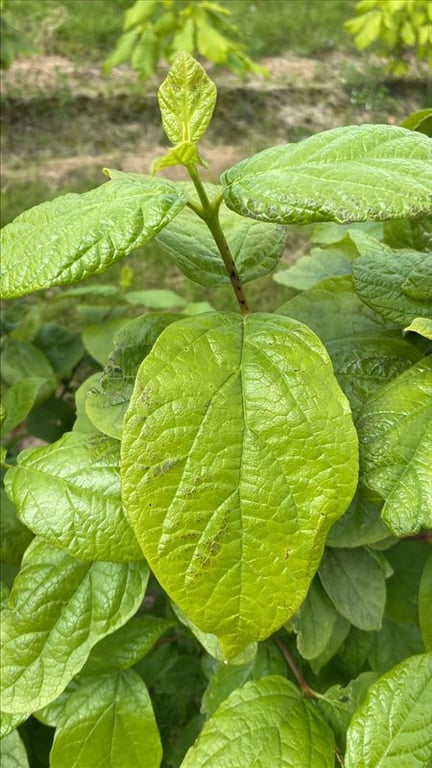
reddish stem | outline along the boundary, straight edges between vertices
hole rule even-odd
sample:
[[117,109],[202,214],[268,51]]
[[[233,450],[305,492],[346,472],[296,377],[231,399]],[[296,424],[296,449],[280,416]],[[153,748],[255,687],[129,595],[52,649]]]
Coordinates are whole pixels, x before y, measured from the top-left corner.
[[304,694],[307,698],[314,698],[314,693],[304,678],[291,653],[276,635],[273,639],[279,648],[287,662],[297,682],[302,690]]

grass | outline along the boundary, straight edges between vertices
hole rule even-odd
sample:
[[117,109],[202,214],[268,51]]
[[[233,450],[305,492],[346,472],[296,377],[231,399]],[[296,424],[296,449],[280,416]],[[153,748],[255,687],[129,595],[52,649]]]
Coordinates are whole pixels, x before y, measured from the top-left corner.
[[[353,15],[355,0],[225,0],[224,4],[232,13],[232,20],[239,29],[252,57],[272,56],[288,50],[301,55],[318,54],[330,48],[352,46],[344,29],[344,21]],[[108,56],[121,32],[124,12],[133,4],[133,0],[8,0],[8,14],[14,26],[31,40],[43,53],[60,55],[86,61],[97,60]]]

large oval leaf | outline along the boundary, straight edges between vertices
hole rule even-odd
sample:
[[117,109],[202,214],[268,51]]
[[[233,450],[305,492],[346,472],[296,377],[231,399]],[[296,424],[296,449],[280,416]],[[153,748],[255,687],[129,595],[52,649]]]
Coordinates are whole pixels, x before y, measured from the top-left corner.
[[421,527],[432,529],[432,360],[429,356],[415,364],[368,399],[358,421],[363,479],[366,484],[385,499],[382,516],[387,526],[394,535],[401,536],[417,533]]
[[425,654],[408,658],[373,684],[365,701],[353,715],[347,734],[346,768],[429,768],[432,755],[432,654]]
[[286,224],[319,221],[334,221],[342,223],[371,219],[380,220],[413,216],[432,212],[432,143],[429,138],[399,127],[384,125],[364,125],[338,128],[323,132],[295,144],[288,144],[267,149],[227,170],[222,176],[225,202],[231,208],[241,214],[265,221]]
[[92,647],[102,638],[124,624],[137,610],[142,601],[148,580],[148,567],[143,561],[124,564],[104,562],[88,563],[76,560],[66,553],[36,539],[27,550],[20,573],[15,580],[9,599],[9,608],[2,613],[3,673],[2,705],[6,711],[23,713],[41,708],[56,698],[85,663]]
[[18,465],[10,469],[5,478],[6,487],[17,508],[20,519],[35,533],[51,544],[68,550],[71,555],[82,560],[102,560],[122,562],[141,559],[141,551],[122,504],[120,490],[119,461],[119,442],[101,435],[85,435],[79,432],[65,433],[58,441],[46,447],[29,449],[20,453]]
[[300,694],[293,684],[284,678],[274,675],[246,683],[243,687],[234,691],[220,706],[206,724],[196,743],[190,748],[180,768],[229,768],[233,766],[271,768],[278,766],[285,768],[334,768],[334,735],[318,710]]
[[131,669],[97,677],[80,686],[70,697],[58,722],[50,759],[50,768],[94,768],[99,765],[108,768],[159,768],[162,755],[162,748],[150,698],[146,686],[137,673]]
[[104,271],[109,266],[149,240],[178,214],[187,202],[182,190],[170,182],[139,174],[126,174],[111,170],[111,181],[83,194],[71,193],[37,206],[23,213],[2,230],[2,249],[1,292],[4,299],[19,296],[52,286],[74,283]]
[[218,635],[225,653],[232,658],[253,640],[264,639],[295,612],[304,598],[321,556],[328,528],[343,514],[354,492],[357,478],[356,436],[347,402],[336,383],[328,356],[318,338],[305,325],[281,316],[260,314],[243,317],[233,314],[210,313],[175,323],[162,333],[138,372],[135,389],[125,418],[122,448],[123,496],[133,527],[154,572],[172,598],[201,630]]

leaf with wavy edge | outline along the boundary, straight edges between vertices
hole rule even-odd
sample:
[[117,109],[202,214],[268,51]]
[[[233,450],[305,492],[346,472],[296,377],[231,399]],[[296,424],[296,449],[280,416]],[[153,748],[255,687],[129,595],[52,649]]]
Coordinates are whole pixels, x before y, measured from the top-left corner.
[[140,368],[124,425],[122,445],[122,486],[125,505],[140,544],[154,572],[171,597],[201,631],[217,634],[225,654],[232,658],[252,641],[263,639],[289,619],[303,601],[321,556],[329,526],[344,513],[354,492],[357,480],[356,436],[348,404],[334,378],[331,363],[320,341],[306,326],[283,316],[256,314],[243,318],[236,314],[209,313],[172,324],[161,335]]
[[265,221],[284,224],[323,221],[346,223],[369,219],[382,220],[415,216],[432,211],[432,143],[429,138],[400,127],[384,125],[362,125],[335,128],[321,133],[294,144],[287,144],[267,149],[225,171],[221,178],[224,189],[224,198],[227,205],[240,214]]
[[105,271],[108,267],[151,239],[179,213],[187,201],[181,189],[171,182],[139,174],[129,174],[116,171],[107,171],[112,180],[84,194],[70,193],[39,205],[23,213],[1,230],[2,248],[1,293],[3,298],[12,298],[57,285],[75,283]]

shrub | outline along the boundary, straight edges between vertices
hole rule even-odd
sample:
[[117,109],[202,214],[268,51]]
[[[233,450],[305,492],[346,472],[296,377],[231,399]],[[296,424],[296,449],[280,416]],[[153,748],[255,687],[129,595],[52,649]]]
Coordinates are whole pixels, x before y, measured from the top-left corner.
[[[199,64],[185,52],[176,59],[158,94],[163,123],[172,147],[153,164],[153,172],[180,163],[189,172],[189,183],[108,170],[109,181],[84,195],[69,194],[25,212],[3,230],[2,292],[5,299],[45,290],[49,305],[16,304],[7,312],[2,371],[8,387],[5,397],[5,534],[2,547],[11,589],[3,588],[3,753],[27,765],[22,730],[31,754],[56,729],[49,759],[51,768],[103,766],[179,766],[186,768],[283,764],[317,768],[335,765],[404,768],[429,765],[432,698],[431,556],[427,543],[432,525],[431,468],[432,303],[431,234],[432,145],[427,135],[384,124],[336,128],[294,144],[269,148],[225,171],[218,186],[201,182],[199,146],[215,108],[216,88]],[[219,312],[207,307],[185,307],[176,295],[131,291],[131,271],[125,266],[118,285],[84,285],[59,293],[51,289],[97,275],[147,241],[153,241],[190,278],[204,285],[232,285],[239,312]],[[317,249],[278,279],[299,292],[273,313],[251,312],[244,284],[273,269],[283,252],[287,224],[316,222]],[[95,322],[82,333],[59,327],[65,306],[84,297],[95,303],[85,309]],[[16,452],[19,424],[39,411],[35,432],[51,443]],[[83,382],[75,394],[77,419],[65,397],[83,360],[105,366]],[[156,305],[171,309],[130,317],[126,307]]]

